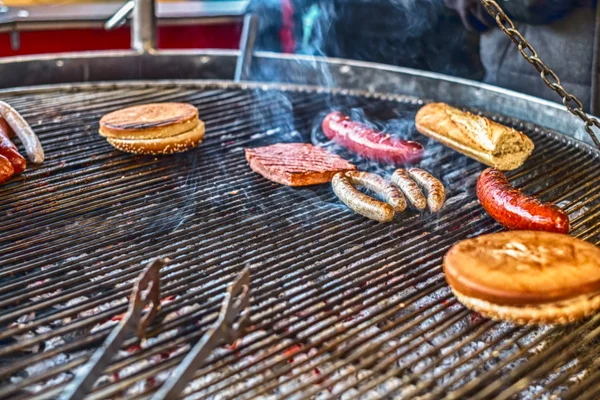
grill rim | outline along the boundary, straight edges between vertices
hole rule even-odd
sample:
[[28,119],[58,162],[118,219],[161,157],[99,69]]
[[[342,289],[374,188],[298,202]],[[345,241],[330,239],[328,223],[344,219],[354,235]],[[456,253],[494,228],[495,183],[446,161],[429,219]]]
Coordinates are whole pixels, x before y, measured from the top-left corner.
[[[561,143],[568,142],[571,140],[575,141],[576,139],[569,138],[561,134],[557,134],[553,132],[548,130],[543,129],[539,131],[536,134],[545,140],[549,140],[551,138],[558,139]],[[410,102],[410,99],[414,99],[412,96],[396,95],[390,96],[385,93],[385,98],[381,98],[381,100],[388,100],[404,102]],[[245,89],[265,89],[269,90],[272,88],[266,88],[266,85],[259,85],[257,84],[250,88]],[[378,98],[373,96],[373,95],[377,93],[369,93],[369,95],[364,95],[360,93],[356,95],[366,98]],[[599,155],[595,148],[588,146],[594,151],[591,153],[589,155],[595,158]],[[352,91],[341,90],[341,95],[355,95],[352,93],[348,93]],[[283,91],[279,86],[275,85],[275,88],[279,91]],[[326,90],[319,92],[322,93],[329,93],[332,91]],[[579,143],[576,141],[574,147],[578,147]],[[189,88],[189,82],[185,82],[186,84],[185,86]],[[202,82],[202,87],[206,86],[206,82]],[[552,134],[559,135],[556,137]],[[233,84],[234,87],[238,85]],[[419,101],[417,98],[417,102],[423,102]],[[533,179],[540,179],[537,177]]]
[[[161,88],[168,89],[232,90],[255,90],[300,93],[308,93],[363,97],[382,101],[407,102],[420,105],[440,100],[419,97],[415,95],[394,93],[337,87],[328,87],[316,85],[285,83],[269,83],[249,81],[239,82],[234,82],[227,80],[203,80],[170,79],[166,80],[137,80],[71,83],[30,86],[8,89],[0,89],[0,95],[11,96],[43,94],[61,92],[70,92],[74,93],[128,89],[140,90]],[[491,112],[482,112],[472,107],[464,107],[458,104],[452,104],[459,107],[469,109],[486,116],[490,115],[507,117],[528,125],[531,130],[538,131],[540,127],[544,128],[543,135],[549,135],[555,140],[565,139],[575,146],[582,146],[593,153],[600,155],[600,150],[589,143],[540,124],[522,120],[520,117],[505,113]],[[514,92],[527,100],[542,102],[540,106],[557,105],[553,103]],[[467,80],[463,80],[462,84],[471,83]],[[25,104],[26,99],[22,99]]]

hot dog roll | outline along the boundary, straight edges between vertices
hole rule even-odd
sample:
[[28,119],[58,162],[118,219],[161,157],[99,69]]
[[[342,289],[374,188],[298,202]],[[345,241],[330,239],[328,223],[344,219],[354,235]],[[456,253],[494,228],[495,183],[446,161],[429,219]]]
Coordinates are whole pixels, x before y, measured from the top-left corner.
[[7,181],[11,178],[14,173],[14,168],[10,161],[5,157],[1,155],[0,156],[0,184],[1,184]]
[[457,151],[462,153],[484,164],[503,170],[513,170],[522,165],[534,149],[534,143],[523,133],[481,116],[471,114],[442,103],[431,103],[422,107],[418,112],[415,118],[417,130],[422,134],[432,138]]
[[408,172],[415,182],[426,190],[427,194],[427,203],[431,212],[439,212],[445,201],[445,189],[442,183],[436,178],[424,170],[417,168],[411,168]]
[[372,173],[357,171],[350,171],[345,173],[352,184],[364,187],[380,195],[384,200],[386,202],[393,207],[396,212],[402,212],[406,209],[407,205],[406,201],[401,191],[395,186],[380,176]]
[[424,210],[427,206],[427,201],[425,197],[421,191],[419,187],[413,180],[405,169],[397,169],[393,174],[391,178],[392,183],[398,186],[404,194],[410,203],[412,205],[419,210]]
[[11,163],[14,169],[15,174],[21,173],[26,167],[26,160],[18,151],[16,147],[10,138],[12,132],[9,126],[5,120],[0,116],[0,154],[8,159]]
[[22,142],[24,146],[29,159],[36,164],[41,164],[44,160],[44,151],[38,138],[23,117],[12,107],[8,104],[0,100],[0,114],[7,122]]
[[343,173],[337,173],[332,179],[332,188],[337,197],[353,211],[367,218],[381,222],[389,222],[393,220],[394,214],[394,208],[390,205],[375,199],[362,193],[355,188],[348,177]]

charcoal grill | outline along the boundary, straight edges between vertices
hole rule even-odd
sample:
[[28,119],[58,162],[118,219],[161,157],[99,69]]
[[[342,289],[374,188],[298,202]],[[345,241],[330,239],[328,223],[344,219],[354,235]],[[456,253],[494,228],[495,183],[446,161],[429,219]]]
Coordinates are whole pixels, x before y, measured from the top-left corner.
[[[598,398],[600,314],[569,327],[522,327],[486,320],[462,307],[451,294],[441,271],[441,256],[457,240],[501,230],[483,211],[476,200],[474,185],[484,166],[430,141],[422,166],[446,182],[449,201],[439,215],[404,213],[394,223],[380,224],[357,216],[341,205],[327,185],[297,190],[271,183],[249,170],[242,149],[282,141],[323,141],[318,119],[333,107],[361,113],[371,121],[383,121],[407,137],[424,141],[414,130],[413,116],[426,99],[405,96],[303,86],[188,81],[66,85],[8,92],[2,97],[26,117],[45,145],[47,160],[0,188],[0,383],[0,398],[54,398],[106,337],[127,308],[127,294],[146,261],[159,256],[173,260],[161,272],[162,310],[145,341],[128,340],[89,398],[148,398],[216,319],[225,288],[244,267],[251,267],[252,302],[250,327],[244,337],[232,345],[219,348],[198,372],[185,393],[192,398],[510,398]],[[524,166],[508,175],[515,185],[559,206],[570,215],[574,236],[600,243],[600,152],[587,144],[537,126],[500,115],[488,115],[498,121],[525,131],[535,142],[536,150]],[[118,152],[97,134],[99,117],[124,106],[156,101],[181,101],[196,104],[207,127],[205,141],[198,149],[171,157],[140,157]],[[390,172],[341,152],[363,169]]]

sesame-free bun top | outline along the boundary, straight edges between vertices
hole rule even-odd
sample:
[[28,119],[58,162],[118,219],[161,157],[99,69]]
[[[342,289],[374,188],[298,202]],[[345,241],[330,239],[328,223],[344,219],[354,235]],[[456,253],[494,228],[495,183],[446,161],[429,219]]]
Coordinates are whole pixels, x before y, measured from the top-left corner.
[[572,298],[582,295],[600,292],[600,249],[588,242],[563,234],[538,231],[508,231],[478,237],[461,241],[450,249],[444,258],[443,267],[447,282],[456,291],[463,295],[502,305],[526,305],[550,303]]
[[178,135],[196,128],[198,124],[198,111],[196,107],[190,104],[182,103],[152,103],[125,108],[107,114],[101,118],[99,131],[101,135],[108,138],[129,139],[149,139],[164,138]]

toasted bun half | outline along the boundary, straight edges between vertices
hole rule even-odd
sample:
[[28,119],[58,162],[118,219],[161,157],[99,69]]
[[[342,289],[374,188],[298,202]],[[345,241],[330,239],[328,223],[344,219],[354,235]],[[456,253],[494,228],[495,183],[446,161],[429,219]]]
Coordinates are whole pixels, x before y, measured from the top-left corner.
[[171,154],[179,152],[183,152],[195,147],[201,142],[204,137],[205,129],[203,121],[199,121],[199,124],[193,129],[178,135],[169,137],[152,139],[127,139],[107,138],[107,141],[116,148],[122,151],[136,154],[153,155],[160,155]]
[[418,112],[415,119],[417,130],[422,134],[432,138],[455,150],[464,154],[484,164],[503,170],[513,170],[522,165],[532,152],[534,148],[533,142],[523,133],[495,122],[487,118],[462,111],[443,103],[431,103],[422,107]]
[[108,114],[102,117],[100,121],[100,134],[106,138],[129,139],[149,139],[164,138],[181,134],[193,130],[198,124],[198,111],[196,107],[190,104],[182,103],[153,103],[125,108]]
[[507,231],[464,240],[452,247],[444,257],[443,266],[446,279],[456,296],[464,305],[489,317],[520,323],[567,323],[591,314],[600,307],[600,249],[592,244],[564,234],[536,231]]

